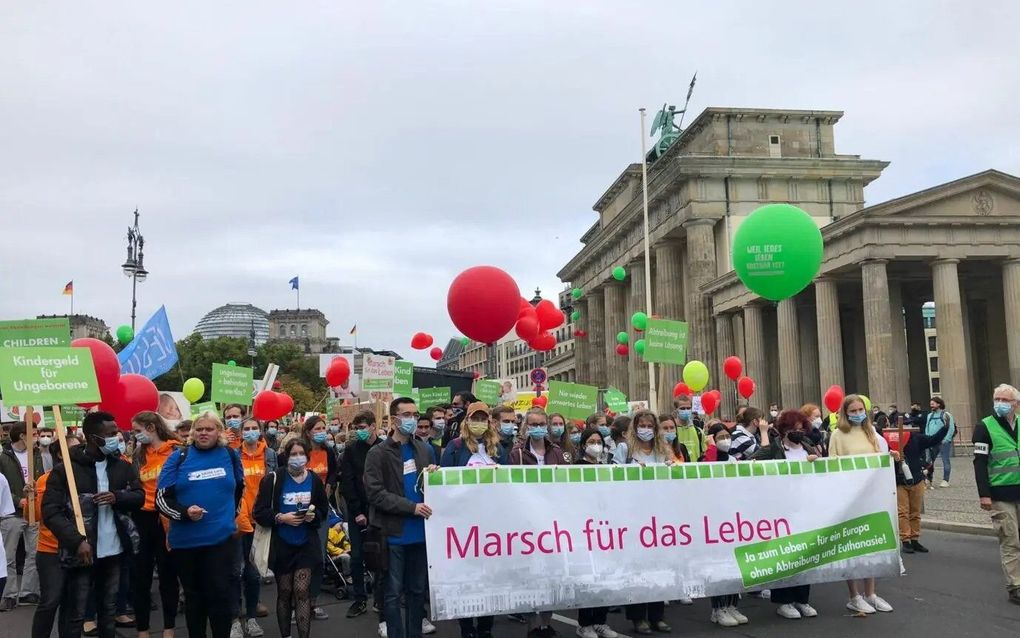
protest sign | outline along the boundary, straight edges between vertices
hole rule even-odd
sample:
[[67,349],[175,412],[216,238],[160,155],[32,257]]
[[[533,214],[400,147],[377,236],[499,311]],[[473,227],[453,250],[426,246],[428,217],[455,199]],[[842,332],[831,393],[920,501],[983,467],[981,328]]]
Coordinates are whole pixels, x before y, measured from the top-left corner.
[[154,379],[169,371],[178,362],[178,356],[166,313],[165,306],[161,307],[135,335],[133,339],[118,355],[123,374],[136,373]]
[[[6,423],[19,421],[23,421],[25,417],[25,413],[24,406],[14,405],[0,401],[0,422]],[[44,406],[40,405],[32,406],[33,410],[33,421],[34,425],[39,426],[45,422],[44,410]]]
[[500,387],[498,400],[498,404],[509,404],[513,402],[517,395],[517,385],[515,380],[511,379],[505,379],[498,381]]
[[210,401],[208,402],[204,402],[191,405],[190,410],[192,418],[197,416],[205,412],[210,411],[218,414],[218,409],[215,402]]
[[[735,593],[764,586],[773,588],[899,574],[895,481],[890,456],[882,454],[806,461],[768,461],[752,463],[697,463],[662,465],[445,468],[427,475],[425,497],[434,514],[425,522],[432,615],[436,620],[584,607],[611,606]],[[810,507],[790,507],[789,494],[838,494],[840,498],[820,499]],[[478,587],[478,574],[485,574],[485,587]]]
[[[64,406],[58,406],[62,421],[66,424],[80,422],[83,418],[86,411],[82,408],[72,405]],[[52,408],[47,408],[42,422],[36,425],[44,428],[49,424],[55,423],[54,413]]]
[[664,363],[681,365],[686,363],[688,336],[688,326],[686,322],[663,319],[648,318],[644,335],[645,347],[643,358],[644,362]]
[[597,401],[598,389],[593,386],[557,381],[549,381],[549,389],[547,409],[549,413],[561,413],[566,419],[583,420],[597,411]]
[[0,348],[33,347],[68,347],[71,343],[69,321],[65,316],[64,318],[31,319],[10,321],[0,321]]
[[191,413],[191,404],[182,392],[160,392],[157,413],[169,424],[177,424],[181,420],[189,417]]
[[603,398],[608,408],[613,412],[619,414],[624,414],[628,412],[628,401],[626,395],[618,389],[610,387],[605,392]]
[[101,396],[93,364],[91,351],[86,348],[48,347],[0,348],[0,393],[8,404],[29,405],[54,405],[101,402]]
[[362,383],[362,389],[369,392],[383,392],[394,393],[395,358],[386,356],[365,354],[363,358]]
[[501,393],[501,385],[499,381],[493,380],[480,380],[475,383],[474,393],[478,400],[485,403],[491,407],[500,403]]
[[517,413],[524,413],[533,406],[532,402],[535,397],[534,393],[527,392],[522,393],[518,393],[514,401],[509,404]]
[[448,387],[418,388],[419,397],[418,406],[420,410],[436,406],[450,403],[451,399],[451,388],[447,386]]
[[212,382],[211,399],[213,403],[225,404],[236,403],[242,405],[252,405],[253,372],[251,368],[214,363],[212,367]]
[[394,364],[394,370],[393,393],[397,396],[410,396],[413,386],[413,371],[414,365],[412,361],[398,360]]

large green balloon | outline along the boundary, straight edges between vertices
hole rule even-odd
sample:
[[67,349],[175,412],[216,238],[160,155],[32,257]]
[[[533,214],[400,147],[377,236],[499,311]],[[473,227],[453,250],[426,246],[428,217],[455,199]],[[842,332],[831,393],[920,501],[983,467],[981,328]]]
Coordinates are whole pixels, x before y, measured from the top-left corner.
[[688,385],[693,392],[699,392],[708,385],[709,377],[709,372],[707,367],[703,362],[696,360],[692,360],[685,365],[682,372],[683,381]]
[[792,297],[809,285],[819,270],[823,256],[823,240],[818,226],[809,215],[797,207],[787,204],[769,204],[754,211],[739,227],[734,237],[732,252],[732,259],[735,271],[740,279],[750,290],[767,299],[777,301]]
[[579,288],[573,288],[571,292],[572,297],[576,300],[581,298],[583,295],[583,290]]
[[629,341],[629,336],[626,331],[622,331],[617,334],[616,340],[620,344],[627,344]]
[[573,310],[571,314],[571,320],[575,322],[579,320],[581,316],[581,312],[577,310]]
[[643,355],[645,351],[646,347],[646,343],[644,339],[639,339],[635,341],[634,346],[635,349],[639,355]]
[[467,336],[464,336],[460,337],[460,342],[462,346],[466,347],[470,344],[470,340]]
[[638,311],[633,314],[631,320],[632,325],[635,330],[640,331],[644,331],[647,326],[648,316],[646,313]]
[[616,266],[612,271],[612,275],[615,279],[619,281],[623,281],[626,277],[626,270],[621,266]]
[[118,327],[116,333],[118,342],[122,345],[127,345],[133,340],[134,334],[131,326],[126,324]]

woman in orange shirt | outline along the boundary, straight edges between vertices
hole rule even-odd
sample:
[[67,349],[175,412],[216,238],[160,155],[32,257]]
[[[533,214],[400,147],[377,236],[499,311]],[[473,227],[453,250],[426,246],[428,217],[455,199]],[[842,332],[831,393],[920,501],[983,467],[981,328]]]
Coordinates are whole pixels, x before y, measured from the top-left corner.
[[151,594],[154,566],[159,566],[159,588],[163,621],[163,638],[173,638],[179,598],[179,589],[176,565],[169,555],[165,535],[166,531],[155,506],[155,495],[159,475],[166,461],[181,443],[177,435],[169,429],[161,416],[151,411],[144,411],[137,414],[131,422],[136,443],[133,458],[145,495],[144,506],[133,514],[140,539],[139,552],[134,558],[133,593],[136,624],[139,638],[148,638],[150,625]]
[[[32,624],[32,638],[49,638],[59,608],[59,619],[58,636],[67,636],[68,630],[67,607],[60,604],[65,592],[65,582],[64,573],[58,555],[58,541],[43,521],[41,507],[46,488],[46,484],[51,472],[46,472],[36,482],[35,510],[38,523],[38,539],[36,557],[36,563],[40,587],[40,601],[34,613]],[[60,446],[54,445],[51,450],[54,466],[62,462]],[[80,445],[81,441],[76,436],[68,434],[66,438],[68,448]]]
[[[326,422],[320,416],[314,415],[305,420],[302,429],[302,435],[308,446],[307,470],[315,473],[324,485],[328,499],[332,502],[337,481],[338,469],[338,460],[334,450],[335,442],[329,434]],[[314,619],[325,620],[329,615],[320,607],[315,604],[316,598],[321,590],[323,571],[321,563],[318,569],[313,570],[310,591],[313,607]],[[318,528],[320,546],[323,562],[325,559],[325,548],[329,526],[323,525]]]

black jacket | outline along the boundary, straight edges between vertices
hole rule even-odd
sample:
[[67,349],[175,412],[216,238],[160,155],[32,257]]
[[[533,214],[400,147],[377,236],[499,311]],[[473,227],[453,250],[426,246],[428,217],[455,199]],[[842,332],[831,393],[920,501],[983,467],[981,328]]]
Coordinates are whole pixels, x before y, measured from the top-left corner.
[[[402,532],[404,518],[414,516],[416,503],[405,497],[401,444],[390,438],[373,447],[366,457],[364,485],[368,502],[370,506],[370,524],[381,529],[385,536],[396,536]],[[435,462],[430,446],[413,437],[409,441],[414,448],[414,459],[416,466],[416,475],[420,475],[427,467]]]
[[[261,480],[258,493],[252,510],[252,516],[256,523],[272,530],[269,560],[272,566],[279,541],[275,517],[279,510],[279,504],[287,470],[279,469],[274,472],[267,474]],[[324,484],[314,472],[310,472],[312,477],[311,504],[315,506],[313,520],[307,524],[309,532],[309,542],[318,542],[311,530],[319,527],[325,519],[329,507]]]
[[895,464],[896,485],[915,485],[921,482],[924,478],[922,471],[922,459],[927,449],[938,447],[947,434],[950,426],[947,422],[942,428],[933,435],[925,435],[923,431],[912,431],[907,444],[901,448],[901,459],[907,463],[912,477],[910,481],[906,480],[900,464]]
[[[24,495],[25,480],[21,465],[9,443],[0,452],[0,471],[5,477],[9,485],[15,508],[15,513],[18,517],[27,518],[22,511],[21,502]],[[42,457],[38,449],[31,449],[34,457],[34,464],[33,468],[34,474],[33,480],[37,481],[44,472]]]
[[345,450],[340,463],[340,492],[347,504],[347,515],[349,520],[352,524],[356,516],[361,515],[368,516],[369,508],[364,483],[365,463],[369,450],[381,442],[378,438],[371,444],[357,440]]
[[[769,431],[769,445],[761,447],[752,455],[750,460],[786,460],[786,450],[781,438],[775,432]],[[801,444],[808,455],[818,455],[817,451],[809,440],[804,440]]]
[[[56,538],[61,548],[74,555],[84,538],[77,530],[69,497],[66,474],[66,464],[58,464],[52,471],[48,480],[41,508],[44,522]],[[87,539],[95,550],[97,543],[97,522],[91,496],[98,492],[98,481],[95,468],[96,460],[88,455],[84,447],[80,446],[70,449],[71,464],[86,524]],[[113,508],[118,513],[127,513],[141,509],[145,499],[136,468],[119,456],[108,456],[107,461],[107,473],[110,491],[114,493],[116,498]],[[132,546],[126,527],[120,517],[114,516],[118,534],[126,552]]]

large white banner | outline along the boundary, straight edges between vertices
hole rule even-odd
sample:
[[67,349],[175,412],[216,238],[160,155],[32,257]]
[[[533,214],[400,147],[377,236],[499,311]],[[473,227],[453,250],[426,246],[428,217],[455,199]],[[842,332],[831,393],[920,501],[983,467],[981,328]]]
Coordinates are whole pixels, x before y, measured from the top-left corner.
[[698,463],[670,466],[580,466],[448,468],[427,475],[425,499],[434,512],[426,527],[432,615],[439,620],[497,614],[625,604],[738,593],[745,590],[899,574],[895,479],[889,455],[870,455],[808,462]]

